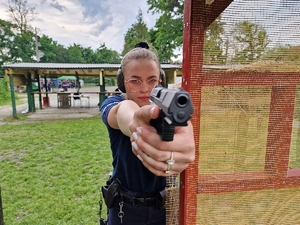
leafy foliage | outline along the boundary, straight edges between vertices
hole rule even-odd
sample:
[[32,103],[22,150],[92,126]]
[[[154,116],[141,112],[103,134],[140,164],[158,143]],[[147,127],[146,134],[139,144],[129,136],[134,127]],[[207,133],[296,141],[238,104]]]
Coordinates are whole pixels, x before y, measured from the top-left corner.
[[154,13],[170,14],[174,16],[179,16],[183,15],[184,1],[185,0],[147,0],[147,4],[151,7],[149,7],[149,11],[151,11]]
[[15,35],[13,31],[13,30],[17,26],[7,21],[3,20],[0,19],[0,65],[4,64],[2,63],[11,61],[11,49],[13,48],[14,44],[13,42]]
[[183,41],[182,28],[182,18],[171,18],[171,15],[165,14],[163,14],[157,21],[155,26],[154,29],[150,30],[151,41],[153,45],[157,50],[161,62],[167,63],[170,62],[172,57],[176,57],[178,56],[174,54],[174,50],[181,46]]
[[135,44],[136,44],[140,42],[149,42],[150,40],[150,36],[148,32],[148,29],[144,21],[143,22],[143,17],[141,9],[139,9],[138,16],[136,17],[137,21],[136,23],[132,24],[132,27],[128,29],[127,33],[125,34],[124,47],[122,53],[122,55],[124,55],[129,51],[134,48]]
[[282,45],[280,45],[266,51],[262,57],[262,59],[266,60],[285,61],[291,61],[296,62],[299,66],[300,64],[300,46]]
[[59,54],[60,53],[59,49],[63,49],[64,47],[61,45],[60,45],[55,41],[51,38],[45,35],[43,35],[39,40],[40,45],[39,50],[45,54],[40,58],[40,62],[46,62],[50,63],[57,62],[58,57],[61,61],[59,62],[63,62],[64,60],[61,59],[60,56],[64,56],[66,52],[61,52],[63,53]]
[[170,62],[172,57],[177,57],[174,51],[182,46],[183,40],[183,16],[184,0],[146,0],[149,6],[149,11],[152,11],[154,13],[160,13],[161,15],[157,21],[154,28],[150,30],[151,41],[154,47],[156,48],[161,61],[162,62]]
[[260,26],[251,22],[247,21],[237,22],[232,32],[233,42],[235,46],[235,54],[233,58],[232,57],[232,62],[237,62],[245,64],[246,63],[250,63],[260,58],[269,43],[268,36],[266,30]]
[[34,62],[35,49],[34,34],[30,31],[23,31],[23,32],[16,35],[14,39],[13,46],[13,47],[11,50],[11,58],[13,62]]
[[93,62],[94,63],[120,63],[121,59],[119,54],[115,51],[111,50],[106,47],[104,43],[100,45],[101,46],[97,48],[94,54],[95,54],[95,58]]
[[10,96],[10,93],[8,87],[7,82],[5,78],[0,78],[0,105],[4,104],[2,103],[6,103],[11,100]]
[[218,17],[208,28],[206,31],[205,37],[204,50],[204,63],[207,64],[225,64],[226,62],[226,50],[224,54],[223,48],[227,49],[223,39],[222,36],[224,33],[224,27],[223,27],[225,23],[221,21],[221,17]]

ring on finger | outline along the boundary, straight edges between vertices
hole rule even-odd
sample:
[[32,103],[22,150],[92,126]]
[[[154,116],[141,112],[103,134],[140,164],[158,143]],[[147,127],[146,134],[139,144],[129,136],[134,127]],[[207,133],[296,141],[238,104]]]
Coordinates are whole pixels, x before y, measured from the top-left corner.
[[173,158],[174,153],[172,151],[171,154],[171,158],[170,159],[166,161],[167,166],[167,170],[164,172],[167,174],[172,170],[172,166],[175,164],[175,160]]

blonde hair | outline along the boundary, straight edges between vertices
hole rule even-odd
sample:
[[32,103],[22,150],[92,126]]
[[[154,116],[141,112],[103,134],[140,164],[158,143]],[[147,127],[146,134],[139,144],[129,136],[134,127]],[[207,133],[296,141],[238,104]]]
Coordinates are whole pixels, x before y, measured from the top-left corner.
[[157,65],[160,71],[161,68],[157,54],[150,50],[145,48],[141,48],[139,47],[133,49],[126,54],[122,60],[120,69],[121,69],[123,73],[126,69],[126,65],[132,60],[137,60],[142,59],[153,60]]

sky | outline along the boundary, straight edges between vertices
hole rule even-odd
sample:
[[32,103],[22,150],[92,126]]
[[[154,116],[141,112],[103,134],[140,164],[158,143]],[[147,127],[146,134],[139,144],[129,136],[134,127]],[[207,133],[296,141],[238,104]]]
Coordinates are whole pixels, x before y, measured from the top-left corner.
[[[149,7],[145,0],[27,0],[28,7],[35,7],[35,12],[37,13],[36,20],[31,24],[40,30],[40,34],[44,34],[66,47],[74,44],[79,44],[84,47],[90,47],[94,50],[104,43],[107,48],[121,53],[123,49],[124,37],[127,31],[137,21],[136,17],[140,8],[142,11],[144,21],[149,29],[153,27],[159,15],[147,12]],[[7,0],[0,0],[0,19],[7,20],[9,19],[6,9]]]
[[268,34],[268,38],[272,41],[269,45],[269,47],[273,47],[280,44],[300,45],[299,31],[300,17],[300,0],[234,0],[234,2],[225,10],[223,14],[223,18],[228,24],[232,26],[232,24],[228,23],[228,20],[235,20],[234,22],[247,20],[255,23],[260,25],[266,30]]
[[[44,34],[66,47],[75,44],[79,44],[84,47],[90,47],[95,51],[103,42],[108,49],[114,50],[119,53],[123,50],[124,36],[129,28],[137,21],[138,9],[142,10],[144,21],[149,29],[153,27],[159,15],[148,12],[147,0],[27,0],[28,7],[35,7],[35,12],[38,13],[33,25],[41,30],[39,34]],[[299,18],[300,6],[300,0],[236,0],[225,11],[229,11],[229,17],[244,20],[245,16],[249,21],[252,18],[257,18],[256,23],[261,21],[274,43],[287,43],[300,44],[299,32],[300,16]],[[0,0],[0,18],[8,21],[8,15],[6,11],[5,13],[7,0]]]

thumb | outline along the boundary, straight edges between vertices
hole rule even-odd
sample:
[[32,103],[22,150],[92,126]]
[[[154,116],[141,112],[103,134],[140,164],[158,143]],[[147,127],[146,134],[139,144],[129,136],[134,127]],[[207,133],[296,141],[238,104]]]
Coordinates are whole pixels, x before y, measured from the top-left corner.
[[155,119],[159,116],[159,112],[160,110],[158,106],[154,105],[148,105],[140,108],[135,114],[135,116],[139,119],[143,120],[144,121],[150,121],[151,119]]

